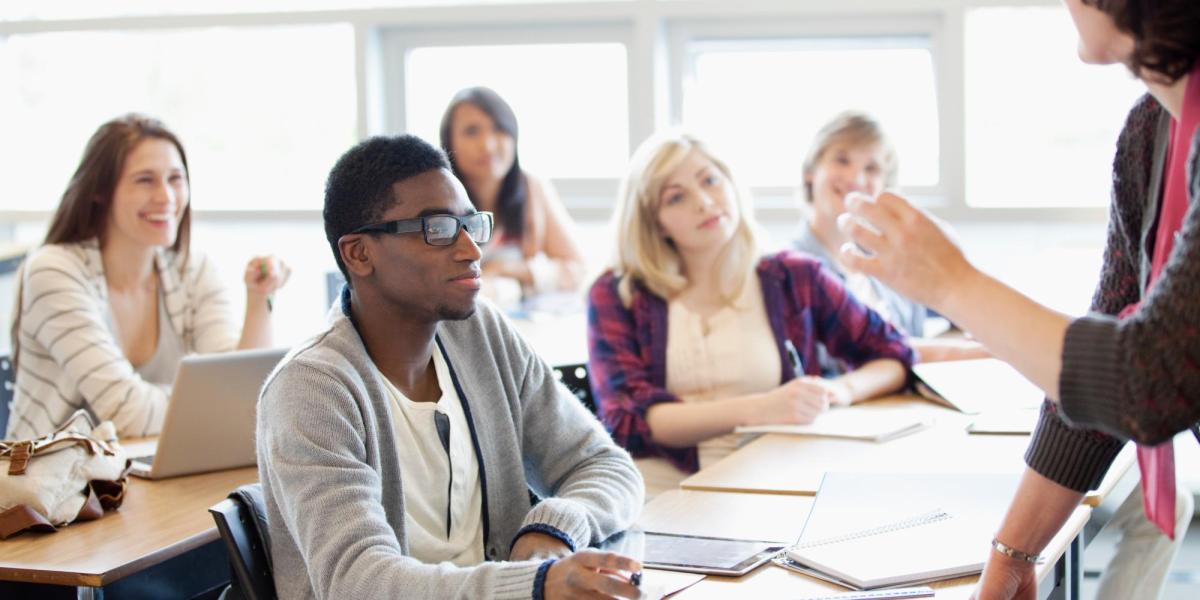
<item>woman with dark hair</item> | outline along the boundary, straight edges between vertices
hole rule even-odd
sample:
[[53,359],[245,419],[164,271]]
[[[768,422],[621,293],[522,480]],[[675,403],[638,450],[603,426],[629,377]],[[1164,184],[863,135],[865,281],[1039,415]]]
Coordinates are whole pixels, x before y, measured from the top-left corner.
[[228,296],[208,258],[189,248],[190,214],[189,174],[185,152],[177,137],[158,120],[131,114],[104,124],[92,136],[51,222],[44,244],[29,255],[19,273],[19,294],[12,332],[12,344],[16,367],[15,395],[6,438],[19,439],[46,434],[82,407],[100,420],[113,420],[121,436],[146,436],[159,432],[175,373],[183,355],[270,346],[270,297],[288,279],[289,269],[275,257],[256,257],[248,263],[244,277],[247,289],[245,318],[240,337]]
[[[534,177],[521,167],[517,150],[518,132],[516,117],[509,105],[490,88],[474,87],[462,90],[455,95],[444,113],[440,129],[440,142],[450,159],[454,174],[462,181],[475,208],[496,214],[496,233],[491,243],[485,248],[482,269],[486,279],[516,281],[526,295],[555,291],[569,291],[578,288],[584,274],[584,260],[571,231],[573,225],[550,183]],[[503,287],[492,285],[492,289],[499,291]]]
[[1048,397],[1026,458],[1029,467],[998,532],[977,595],[981,598],[1035,597],[1034,561],[1090,488],[1095,488],[1126,441],[1136,441],[1143,484],[1113,519],[1124,536],[1102,582],[1101,597],[1156,598],[1191,513],[1192,496],[1176,487],[1172,441],[1177,433],[1195,429],[1200,417],[1200,314],[1196,300],[1200,281],[1200,118],[1200,4],[1194,0],[1065,0],[1080,37],[1079,52],[1085,63],[1124,63],[1150,91],[1132,110],[1118,141],[1114,164],[1111,218],[1101,277],[1088,317],[1073,318],[1049,310],[976,269],[925,214],[897,195],[849,195],[841,226],[854,243],[841,247],[845,263],[936,309],[967,330],[1045,391]]

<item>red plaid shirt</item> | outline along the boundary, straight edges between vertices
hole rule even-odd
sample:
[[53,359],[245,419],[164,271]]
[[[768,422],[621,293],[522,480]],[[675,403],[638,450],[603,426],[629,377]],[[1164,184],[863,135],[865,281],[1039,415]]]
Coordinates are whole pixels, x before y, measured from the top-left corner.
[[[679,398],[666,389],[667,303],[638,284],[630,308],[621,303],[617,289],[619,278],[610,271],[602,275],[589,291],[589,379],[601,418],[616,442],[638,457],[663,457],[687,474],[699,470],[697,448],[676,448],[661,446],[654,441],[645,415],[650,406],[660,402],[679,402]],[[760,259],[757,268],[769,321],[776,340],[783,384],[794,376],[783,342],[790,339],[798,350],[807,374],[819,377],[818,343],[853,368],[875,359],[893,358],[910,367],[915,354],[906,344],[901,333],[844,288],[839,278],[826,270],[819,261],[791,250]]]

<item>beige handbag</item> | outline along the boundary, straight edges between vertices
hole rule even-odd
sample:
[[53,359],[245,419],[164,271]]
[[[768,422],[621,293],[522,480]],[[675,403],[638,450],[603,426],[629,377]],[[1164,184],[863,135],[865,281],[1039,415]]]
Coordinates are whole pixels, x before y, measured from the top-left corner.
[[95,427],[88,414],[80,409],[55,431],[33,440],[0,441],[0,540],[25,530],[54,531],[58,527],[72,522],[99,518],[105,511],[117,508],[123,500],[129,464],[124,451],[118,443],[114,425],[108,420]]

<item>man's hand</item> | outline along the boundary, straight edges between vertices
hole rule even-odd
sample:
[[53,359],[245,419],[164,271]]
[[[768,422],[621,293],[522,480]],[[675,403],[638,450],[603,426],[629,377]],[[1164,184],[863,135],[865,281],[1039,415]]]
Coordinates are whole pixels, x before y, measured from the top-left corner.
[[547,534],[531,531],[519,536],[513,546],[510,555],[510,561],[521,561],[535,559],[543,559],[564,557],[571,554],[570,548],[563,542],[557,538]]
[[586,549],[555,562],[546,573],[545,584],[545,599],[552,600],[571,598],[623,598],[636,599],[641,597],[641,591],[629,582],[629,573],[641,572],[641,564],[636,560],[613,553],[590,549]]

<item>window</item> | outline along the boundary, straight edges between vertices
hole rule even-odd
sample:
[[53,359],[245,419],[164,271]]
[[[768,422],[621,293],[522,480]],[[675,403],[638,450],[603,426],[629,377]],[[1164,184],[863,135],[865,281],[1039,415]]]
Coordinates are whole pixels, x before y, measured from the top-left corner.
[[0,210],[54,210],[89,137],[104,121],[129,112],[142,112],[161,119],[180,136],[190,160],[193,200],[199,209],[312,209],[321,207],[324,179],[336,158],[356,140],[356,122],[353,33],[348,25],[311,26],[138,32],[120,31],[47,33],[0,38],[0,80],[17,93],[0,93],[0,180]]
[[1127,112],[1145,88],[1120,65],[1101,67],[1082,64],[1076,53],[1077,34],[1064,8],[1058,7],[980,8],[967,11],[965,36],[966,136],[966,202],[973,207],[1053,207],[1108,206],[1111,166],[1117,137]]
[[106,18],[112,17],[196,14],[276,12],[401,7],[446,7],[480,5],[498,5],[519,3],[544,4],[571,2],[583,2],[588,0],[174,0],[167,2],[160,0],[6,0],[0,4],[0,20],[32,20]]
[[482,85],[492,88],[512,106],[519,124],[519,150],[522,166],[539,175],[558,179],[618,177],[624,168],[629,146],[629,116],[625,45],[618,43],[550,43],[528,44],[413,48],[406,54],[404,111],[406,130],[438,145],[440,120],[449,101],[459,89]]
[[879,119],[893,141],[901,159],[901,183],[905,186],[936,186],[939,182],[939,126],[933,61],[927,37],[806,38],[782,40],[697,41],[689,44],[691,76],[683,82],[683,125],[706,139],[716,153],[730,160],[744,183],[760,186],[796,186],[800,180],[800,165],[818,128],[845,109],[864,110]]

